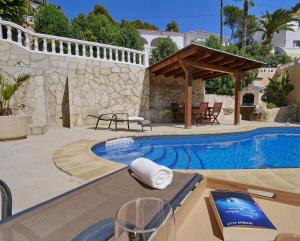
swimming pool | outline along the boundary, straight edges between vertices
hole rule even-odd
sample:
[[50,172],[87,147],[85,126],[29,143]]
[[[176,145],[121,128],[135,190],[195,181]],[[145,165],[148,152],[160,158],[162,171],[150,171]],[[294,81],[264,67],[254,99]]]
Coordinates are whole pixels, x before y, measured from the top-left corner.
[[92,150],[95,154],[103,158],[128,165],[136,158],[141,157],[149,158],[159,164],[167,166],[173,169],[252,169],[279,168],[300,168],[300,128],[287,127],[289,128],[264,128],[242,133],[204,135],[174,136],[166,136],[136,137],[133,144],[124,147],[106,148],[103,143],[95,145]]

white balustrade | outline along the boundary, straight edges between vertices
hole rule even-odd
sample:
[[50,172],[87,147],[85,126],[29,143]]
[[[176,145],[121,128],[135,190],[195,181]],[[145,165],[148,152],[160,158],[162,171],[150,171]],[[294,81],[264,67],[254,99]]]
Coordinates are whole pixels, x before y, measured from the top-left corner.
[[22,43],[22,37],[21,30],[17,29],[18,34],[17,37],[18,44],[21,45]]
[[[125,63],[147,67],[148,65],[148,58],[147,51],[142,51],[98,43],[68,38],[37,33],[28,30],[14,23],[0,19],[0,39],[14,42],[18,45],[30,51],[60,55],[67,55],[76,57],[97,59],[109,61]],[[16,31],[17,35],[11,36]],[[48,50],[48,44],[51,45]],[[39,42],[41,45],[39,48]]]

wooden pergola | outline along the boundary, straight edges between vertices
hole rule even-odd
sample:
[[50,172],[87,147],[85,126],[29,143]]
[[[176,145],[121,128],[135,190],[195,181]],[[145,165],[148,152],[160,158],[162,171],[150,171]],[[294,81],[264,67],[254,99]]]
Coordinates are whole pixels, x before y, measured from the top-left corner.
[[263,63],[247,58],[199,45],[195,44],[192,44],[184,48],[158,62],[152,65],[148,68],[150,72],[156,75],[164,75],[165,77],[174,76],[175,78],[184,77],[185,81],[185,128],[190,128],[192,121],[192,85],[193,79],[202,79],[203,81],[222,76],[229,75],[233,76],[235,79],[235,100],[234,123],[236,125],[240,123],[240,99],[241,81],[246,71],[259,68],[263,65]]

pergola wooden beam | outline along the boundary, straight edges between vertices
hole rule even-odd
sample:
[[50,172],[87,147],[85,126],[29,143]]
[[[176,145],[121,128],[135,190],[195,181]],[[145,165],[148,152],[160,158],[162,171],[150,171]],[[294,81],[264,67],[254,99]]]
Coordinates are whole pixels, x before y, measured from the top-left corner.
[[227,74],[241,74],[242,72],[242,71],[232,68],[219,65],[215,64],[211,64],[203,62],[202,61],[198,62],[188,60],[184,60],[185,64],[188,65],[189,65],[195,68],[217,72]]

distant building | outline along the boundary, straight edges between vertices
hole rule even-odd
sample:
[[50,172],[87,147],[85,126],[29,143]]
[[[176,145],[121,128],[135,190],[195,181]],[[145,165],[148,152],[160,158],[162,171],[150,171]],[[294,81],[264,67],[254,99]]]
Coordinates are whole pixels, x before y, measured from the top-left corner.
[[[197,30],[189,32],[181,33],[183,32],[162,31],[158,30],[139,30],[139,32],[144,42],[145,47],[148,49],[150,55],[153,48],[156,48],[159,41],[160,40],[167,37],[171,38],[176,44],[179,49],[181,49],[190,44],[194,41],[198,40],[202,41],[213,35],[219,38],[219,35],[212,33],[204,31]],[[225,44],[229,42],[229,38],[223,37],[223,41]]]
[[31,6],[34,10],[41,4],[47,3],[46,2],[46,0],[31,0],[29,1]]
[[[293,57],[300,57],[300,27],[299,22],[294,22],[292,23],[296,26],[293,27],[294,31],[289,31],[283,30],[278,33],[275,33],[273,39],[272,44],[274,48],[275,51],[281,53],[279,52],[285,53]],[[255,41],[262,42],[262,37],[263,33],[261,32],[256,32],[253,37]],[[299,9],[297,13],[300,13]]]

